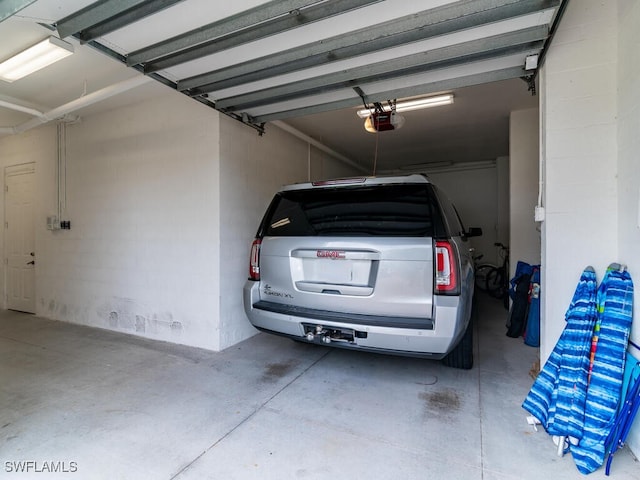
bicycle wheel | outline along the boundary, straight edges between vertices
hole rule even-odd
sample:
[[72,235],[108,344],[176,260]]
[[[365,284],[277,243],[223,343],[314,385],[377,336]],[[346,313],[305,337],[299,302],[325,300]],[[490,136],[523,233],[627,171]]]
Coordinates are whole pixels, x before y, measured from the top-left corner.
[[486,278],[488,273],[493,269],[497,268],[495,265],[486,263],[479,265],[475,268],[475,286],[479,291],[486,292],[487,290],[487,285]]
[[495,298],[499,299],[503,299],[507,292],[504,277],[505,279],[505,274],[502,268],[497,267],[492,269],[487,273],[486,278],[486,290],[489,294]]

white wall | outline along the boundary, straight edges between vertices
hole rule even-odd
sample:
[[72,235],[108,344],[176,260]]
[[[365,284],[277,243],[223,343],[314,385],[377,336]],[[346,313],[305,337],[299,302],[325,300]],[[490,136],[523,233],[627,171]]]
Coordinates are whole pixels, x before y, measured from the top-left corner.
[[[600,280],[609,263],[616,261],[626,264],[637,285],[640,269],[640,166],[638,159],[640,123],[640,68],[638,64],[638,49],[640,45],[640,2],[629,0],[613,2],[582,0],[570,3],[549,53],[541,76],[542,159],[544,163],[546,220],[543,225],[543,255],[542,360],[546,359],[564,326],[564,316],[582,269],[589,264],[594,266]],[[637,420],[626,442],[637,455],[640,450],[640,426]],[[635,294],[634,322],[630,339],[640,345],[639,300]],[[631,353],[640,359],[640,352],[630,348]]]
[[539,138],[539,110],[537,108],[511,112],[510,121],[510,216],[511,277],[515,271],[518,259],[530,264],[540,264],[540,233],[534,219],[534,208],[537,202],[538,192]]
[[[620,1],[618,16],[619,27],[618,98],[618,115],[619,120],[618,131],[618,184],[619,256],[628,266],[631,273],[635,273],[640,286],[640,114],[640,63],[638,59],[638,48],[640,48],[640,2]],[[631,339],[640,346],[640,320],[635,320]],[[636,296],[634,319],[640,319],[640,298]],[[640,352],[635,351],[636,358],[640,358]]]
[[242,305],[242,288],[247,278],[250,247],[263,214],[274,193],[282,184],[304,181],[307,177],[307,146],[300,141],[292,141],[289,135],[276,128],[270,129],[261,137],[252,129],[226,117],[221,117],[221,175],[222,181],[220,187],[222,208],[221,214],[222,233],[220,251],[221,265],[220,316],[222,334],[220,348],[225,348],[256,333],[246,317]]
[[510,231],[511,229],[510,222],[510,159],[507,155],[506,157],[497,157],[496,162],[497,186],[497,218],[496,241],[508,245],[510,241]]
[[4,166],[36,162],[36,278],[37,314],[44,317],[88,325],[161,340],[215,350],[223,349],[256,333],[244,314],[240,293],[247,276],[249,247],[265,209],[276,190],[283,184],[322,178],[332,178],[357,174],[354,170],[279,128],[269,127],[262,137],[256,131],[168,89],[165,95],[140,103],[87,117],[66,127],[66,209],[63,219],[71,221],[71,230],[47,231],[46,216],[57,214],[57,132],[54,124],[0,140],[0,157]]
[[220,350],[257,333],[245,316],[242,304],[242,288],[247,278],[250,246],[266,208],[277,190],[285,184],[328,178],[342,177],[357,174],[354,170],[312,147],[307,143],[276,127],[268,125],[264,136],[258,136],[258,132],[222,115],[220,120],[221,150],[221,239],[220,253],[221,265],[220,314]]
[[[618,245],[620,259],[627,264],[629,270],[635,281],[636,289],[634,311],[634,324],[630,338],[636,345],[640,345],[640,294],[638,293],[640,284],[640,111],[640,62],[638,62],[638,51],[640,47],[640,2],[628,0],[619,0],[617,22],[618,30],[618,172]],[[626,441],[637,456],[640,452],[640,421],[637,416],[634,427]],[[631,347],[630,352],[640,361],[640,351]]]
[[218,176],[218,113],[169,90],[167,95],[147,102],[84,118],[80,123],[67,126],[66,159],[66,219],[71,221],[71,230],[47,231],[45,225],[46,215],[56,214],[56,127],[51,125],[0,141],[0,155],[5,166],[35,160],[37,180],[36,280],[37,314],[45,317],[89,325],[182,344],[215,349],[219,344],[217,327],[219,268],[217,247],[220,243]]
[[600,278],[611,261],[627,261],[620,258],[617,245],[618,219],[616,92],[617,76],[617,17],[615,3],[591,0],[570,3],[554,39],[541,74],[542,156],[544,163],[544,203],[547,220],[543,223],[541,323],[541,360],[545,361],[553,348],[564,326],[564,317],[582,270],[592,264]]
[[[470,239],[477,253],[483,255],[481,262],[488,262],[495,263],[499,261],[494,243],[498,242],[507,243],[507,239],[500,236],[501,231],[508,231],[508,227],[503,229],[499,216],[499,191],[501,190],[497,166],[466,170],[434,172],[427,172],[429,178],[437,185],[444,190],[455,205],[466,227],[481,227],[484,235]],[[504,181],[509,182],[505,176]]]

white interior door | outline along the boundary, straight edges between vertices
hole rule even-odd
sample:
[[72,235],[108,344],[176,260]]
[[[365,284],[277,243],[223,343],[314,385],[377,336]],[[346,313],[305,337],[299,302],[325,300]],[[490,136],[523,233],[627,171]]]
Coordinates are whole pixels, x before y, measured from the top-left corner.
[[17,167],[8,167],[5,173],[5,242],[6,290],[7,308],[35,314],[35,233],[34,200],[34,165],[30,164]]

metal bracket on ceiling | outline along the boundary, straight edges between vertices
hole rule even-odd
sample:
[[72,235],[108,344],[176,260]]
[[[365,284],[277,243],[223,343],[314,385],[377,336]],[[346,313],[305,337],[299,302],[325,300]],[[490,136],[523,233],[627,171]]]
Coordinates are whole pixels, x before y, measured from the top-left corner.
[[[243,123],[250,126],[258,131],[259,136],[263,136],[265,132],[264,128],[265,124],[264,122],[259,124],[254,123],[252,117],[245,112],[244,111],[240,117],[236,115],[236,119],[241,121]],[[230,115],[228,112],[227,115]]]
[[226,111],[223,109],[216,108],[215,102],[208,99],[208,94],[194,95],[186,95],[191,98],[205,105],[210,107],[219,112],[256,130],[259,136],[265,135],[265,122],[259,123],[255,123],[252,117],[245,112],[238,114]]
[[371,111],[371,109],[373,109],[377,112],[382,112],[383,108],[380,102],[373,102],[371,107],[367,101],[366,96],[362,89],[360,87],[356,86],[357,87],[353,87],[353,89],[358,95],[361,99],[363,103],[364,109],[367,110]]
[[363,103],[365,109],[367,109],[369,108],[367,102],[365,94],[361,88],[357,86],[356,86],[352,88],[355,92],[361,99]]
[[[382,102],[371,102],[371,104],[368,103],[365,94],[361,88],[356,86],[352,88],[358,95],[361,99],[364,105],[364,109],[371,110],[381,113],[386,112]],[[387,99],[386,101],[388,105],[388,111],[395,112],[396,108],[397,99]]]
[[536,75],[535,73],[531,73],[531,74],[520,78],[526,82],[528,86],[527,90],[531,92],[532,96],[536,96],[536,87],[535,83],[536,79]]

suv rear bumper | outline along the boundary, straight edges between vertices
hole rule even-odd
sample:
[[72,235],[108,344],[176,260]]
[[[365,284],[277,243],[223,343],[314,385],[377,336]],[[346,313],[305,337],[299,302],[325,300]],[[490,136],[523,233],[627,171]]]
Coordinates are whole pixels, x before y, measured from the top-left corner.
[[[442,358],[454,347],[464,332],[466,325],[457,315],[463,309],[459,308],[459,297],[440,297],[434,304],[434,319],[401,318],[366,315],[351,315],[338,312],[330,312],[306,309],[298,309],[283,304],[261,301],[259,292],[260,282],[247,280],[243,292],[245,312],[253,326],[261,330],[312,343],[327,343],[338,347],[438,359]],[[332,340],[330,334],[313,335],[311,340],[308,334],[314,332],[315,327],[318,331],[351,332],[347,335],[336,335],[336,341]]]

